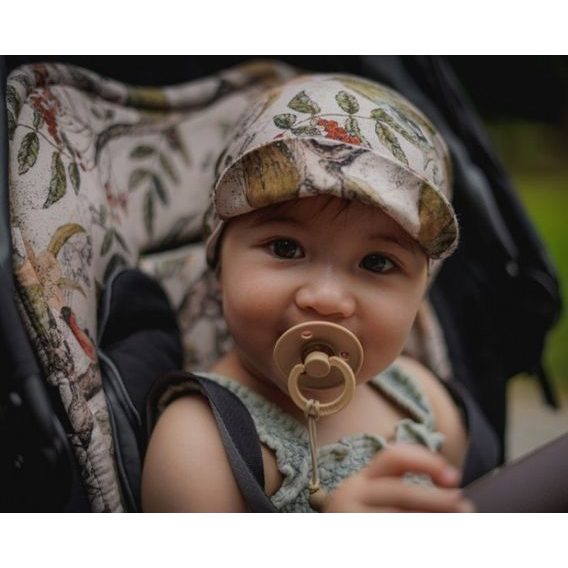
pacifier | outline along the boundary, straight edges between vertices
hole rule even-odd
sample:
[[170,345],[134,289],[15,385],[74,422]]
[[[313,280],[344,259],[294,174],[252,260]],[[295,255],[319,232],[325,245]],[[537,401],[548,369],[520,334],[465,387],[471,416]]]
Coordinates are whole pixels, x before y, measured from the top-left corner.
[[[303,410],[308,422],[309,437],[312,462],[312,476],[309,487],[309,500],[312,507],[317,510],[321,510],[327,496],[326,492],[320,487],[317,459],[316,423],[320,416],[330,415],[340,411],[352,400],[356,386],[356,375],[363,364],[363,349],[357,337],[344,327],[333,323],[317,321],[311,321],[294,326],[284,333],[276,342],[273,354],[277,367],[287,380],[288,392],[294,403]],[[322,390],[338,386],[344,384],[341,394],[331,402],[321,403],[317,400],[306,398],[302,392],[302,387],[314,390]]]
[[362,366],[363,360],[363,350],[359,341],[354,334],[342,326],[333,323],[313,321],[296,325],[284,333],[277,341],[274,348],[274,359],[278,368],[286,378],[290,396],[297,406],[304,409],[307,402],[301,391],[301,387],[313,389],[325,389],[338,386],[344,382],[344,392],[333,402],[320,405],[320,415],[332,414],[339,411],[350,402],[356,385],[355,376]]

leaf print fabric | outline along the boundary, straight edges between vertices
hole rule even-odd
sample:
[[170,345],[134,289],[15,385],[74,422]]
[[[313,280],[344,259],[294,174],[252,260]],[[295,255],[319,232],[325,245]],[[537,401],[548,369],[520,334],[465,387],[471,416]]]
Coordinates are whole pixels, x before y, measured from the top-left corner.
[[[200,345],[201,330],[214,330],[222,316],[206,303],[212,284],[203,279],[204,255],[192,251],[180,273],[164,270],[161,258],[141,257],[143,252],[164,246],[175,247],[198,238],[217,159],[237,116],[262,92],[294,75],[294,70],[280,63],[247,64],[186,85],[159,89],[142,89],[124,85],[70,65],[40,64],[18,68],[9,76],[6,93],[10,154],[10,201],[14,256],[14,270],[23,317],[48,383],[57,389],[72,426],[71,439],[93,511],[119,511],[123,506],[112,456],[112,438],[97,356],[97,302],[104,283],[115,270],[142,263],[147,270],[156,272],[177,295],[179,310],[191,304],[192,316],[186,327],[199,329],[185,345],[192,361],[198,365],[222,346],[213,333]],[[194,284],[200,289],[200,310],[190,301],[189,286]]]
[[36,162],[39,149],[39,140],[35,132],[30,132],[25,135],[17,155],[19,167],[18,170],[18,174],[21,175],[25,174]]
[[295,78],[261,98],[244,120],[237,125],[227,146],[207,216],[208,258],[210,265],[216,264],[216,243],[226,219],[284,200],[326,193],[345,199],[356,199],[382,209],[403,227],[418,243],[432,261],[449,256],[458,244],[458,224],[450,202],[451,188],[449,161],[446,145],[434,127],[408,100],[386,86],[353,76],[316,73]]

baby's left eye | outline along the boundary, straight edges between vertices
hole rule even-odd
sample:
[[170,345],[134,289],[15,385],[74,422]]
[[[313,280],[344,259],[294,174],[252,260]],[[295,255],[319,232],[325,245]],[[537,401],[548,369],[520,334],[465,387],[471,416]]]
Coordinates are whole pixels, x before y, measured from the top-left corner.
[[380,273],[384,273],[389,271],[393,269],[395,265],[392,261],[383,255],[375,253],[365,256],[360,263],[360,267],[366,270],[373,272]]

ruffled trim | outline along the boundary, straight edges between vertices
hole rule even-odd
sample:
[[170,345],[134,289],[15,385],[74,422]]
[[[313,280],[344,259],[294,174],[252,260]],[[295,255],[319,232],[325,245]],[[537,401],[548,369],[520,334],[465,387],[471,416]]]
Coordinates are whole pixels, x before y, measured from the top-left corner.
[[[409,413],[412,418],[404,418],[396,424],[392,440],[373,434],[355,434],[322,446],[318,450],[319,470],[321,485],[330,492],[349,476],[365,467],[381,449],[398,442],[422,445],[433,451],[438,451],[444,439],[443,434],[433,431],[434,422],[430,406],[414,381],[397,366],[393,365],[370,381],[378,390]],[[311,463],[307,428],[276,405],[247,387],[227,377],[213,373],[199,373],[204,377],[212,380],[231,391],[240,398],[249,411],[254,422],[260,441],[275,453],[277,466],[284,479],[281,486],[271,498],[273,505],[283,512],[314,511],[310,508],[306,489],[311,475]]]
[[397,365],[393,364],[383,372],[372,379],[371,383],[378,387],[381,392],[400,407],[408,412],[414,419],[423,424],[430,430],[435,430],[435,422],[432,410],[426,398],[415,381]]

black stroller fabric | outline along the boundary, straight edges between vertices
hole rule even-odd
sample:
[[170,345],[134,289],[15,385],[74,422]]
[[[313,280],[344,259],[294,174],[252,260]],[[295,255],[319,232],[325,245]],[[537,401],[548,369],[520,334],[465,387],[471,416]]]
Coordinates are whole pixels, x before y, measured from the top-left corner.
[[115,444],[115,455],[124,497],[128,511],[137,511],[140,507],[140,492],[141,466],[146,447],[144,422],[145,400],[150,387],[157,377],[173,369],[181,368],[183,359],[181,340],[176,318],[165,294],[157,282],[136,269],[124,269],[116,272],[110,277],[101,301],[101,308],[98,347],[104,389],[108,403]]

